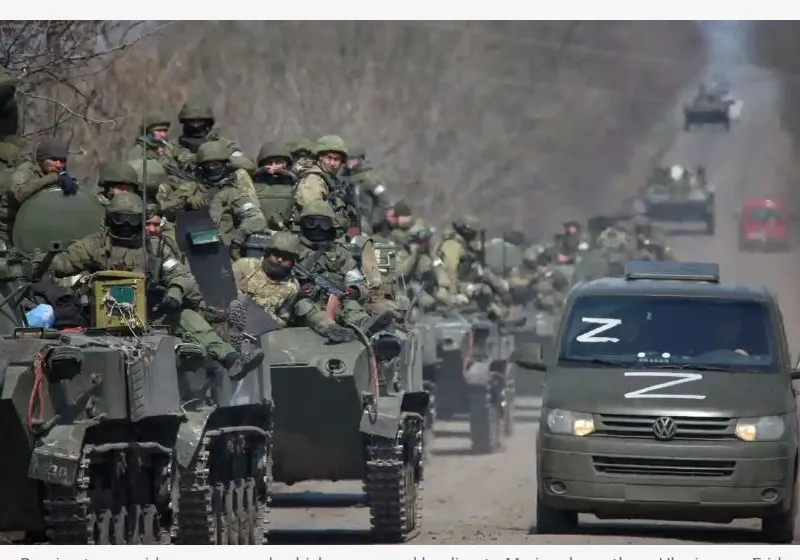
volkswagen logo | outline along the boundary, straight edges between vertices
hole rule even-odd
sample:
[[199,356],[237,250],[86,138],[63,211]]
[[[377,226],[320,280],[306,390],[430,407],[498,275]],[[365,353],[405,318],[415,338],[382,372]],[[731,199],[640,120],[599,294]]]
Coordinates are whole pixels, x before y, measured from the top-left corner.
[[667,441],[673,439],[676,434],[678,427],[676,422],[673,418],[667,417],[658,417],[653,423],[652,427],[655,439],[662,441]]

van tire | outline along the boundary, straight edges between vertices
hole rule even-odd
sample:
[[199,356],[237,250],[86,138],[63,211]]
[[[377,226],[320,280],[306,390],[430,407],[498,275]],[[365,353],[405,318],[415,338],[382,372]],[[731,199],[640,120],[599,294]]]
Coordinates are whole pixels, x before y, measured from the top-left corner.
[[543,504],[537,497],[536,506],[536,533],[554,535],[575,533],[578,527],[578,512],[574,511],[556,509]]

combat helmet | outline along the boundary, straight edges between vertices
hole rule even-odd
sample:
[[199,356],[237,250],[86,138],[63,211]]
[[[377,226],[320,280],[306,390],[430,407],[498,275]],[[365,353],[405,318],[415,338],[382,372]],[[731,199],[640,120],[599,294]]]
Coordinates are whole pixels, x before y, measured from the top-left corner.
[[265,246],[266,252],[274,251],[283,253],[294,257],[298,257],[302,248],[299,240],[296,235],[289,232],[279,231],[270,236]]
[[228,161],[230,157],[230,150],[224,141],[207,141],[200,145],[196,155],[196,161],[197,165],[217,161]]
[[106,206],[106,215],[105,224],[110,237],[123,245],[136,242],[141,242],[143,233],[142,229],[144,218],[144,203],[141,197],[136,194],[127,192],[121,192],[114,195]]
[[286,143],[286,145],[290,152],[290,155],[294,158],[313,155],[315,144],[311,140],[304,138],[298,139]]
[[0,164],[8,166],[12,164],[18,157],[21,151],[19,147],[11,142],[0,142]]
[[453,220],[452,225],[453,229],[460,235],[467,237],[475,237],[480,229],[480,221],[475,215],[465,215],[461,219]]
[[105,163],[100,166],[98,181],[98,186],[102,187],[112,185],[130,185],[139,188],[140,180],[135,169],[128,162],[115,162],[111,163]]
[[341,137],[334,135],[325,135],[318,139],[314,148],[315,155],[318,156],[324,153],[332,152],[340,154],[343,159],[347,159],[348,155],[347,147],[344,141]]
[[286,160],[288,166],[292,164],[292,151],[290,146],[286,143],[272,141],[274,142],[267,142],[262,145],[258,153],[256,162],[258,166],[262,166],[266,160],[271,159],[280,158]]
[[163,183],[167,181],[167,174],[165,168],[159,161],[151,159],[147,159],[146,170],[146,177],[143,177],[144,173],[144,160],[140,159],[135,159],[127,162],[129,166],[133,168],[137,175],[140,188],[145,178],[146,182],[144,186],[146,191],[155,191]]
[[210,121],[213,127],[215,120],[212,106],[206,101],[199,98],[193,98],[186,101],[182,106],[179,112],[178,118],[181,123],[192,120],[201,120]]
[[143,130],[148,133],[154,128],[161,126],[170,127],[171,125],[171,119],[166,115],[159,113],[148,113],[143,117],[141,125]]
[[363,145],[357,144],[350,144],[349,147],[348,158],[366,159],[366,153],[365,149]]

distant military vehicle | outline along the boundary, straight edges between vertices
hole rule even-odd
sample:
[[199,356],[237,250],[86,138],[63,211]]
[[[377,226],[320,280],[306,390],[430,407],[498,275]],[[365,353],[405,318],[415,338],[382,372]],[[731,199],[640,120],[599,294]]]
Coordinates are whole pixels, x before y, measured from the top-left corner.
[[660,168],[655,170],[643,192],[640,201],[647,216],[654,221],[673,222],[701,222],[705,224],[707,236],[715,233],[715,197],[713,184],[707,181],[702,167],[694,174],[677,164],[668,169]]
[[706,89],[701,88],[691,102],[684,105],[683,109],[684,119],[684,130],[689,131],[695,125],[699,125],[718,124],[723,126],[726,130],[730,130],[731,124],[729,109],[733,102],[732,100],[724,97],[717,92],[704,90]]

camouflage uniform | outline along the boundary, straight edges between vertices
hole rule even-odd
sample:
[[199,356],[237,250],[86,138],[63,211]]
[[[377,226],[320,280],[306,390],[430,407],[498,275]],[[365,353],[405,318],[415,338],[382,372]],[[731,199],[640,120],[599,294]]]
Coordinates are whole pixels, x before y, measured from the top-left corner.
[[7,190],[0,195],[0,237],[9,240],[13,231],[14,219],[18,210],[26,200],[41,190],[59,184],[60,177],[59,173],[46,173],[41,164],[47,159],[61,159],[66,161],[68,153],[66,144],[56,138],[48,138],[41,141],[36,148],[34,159],[25,161],[18,165],[11,174]]
[[368,223],[373,224],[381,220],[384,214],[391,206],[391,200],[383,179],[369,164],[366,160],[366,154],[364,148],[351,146],[348,156],[350,161],[357,160],[354,166],[346,165],[341,176],[351,181],[358,188],[360,209],[362,215]]
[[501,300],[503,296],[508,296],[508,282],[498,277],[489,270],[482,267],[479,262],[480,241],[476,238],[480,227],[476,218],[468,216],[462,220],[454,222],[451,231],[447,232],[437,252],[442,261],[450,282],[454,297],[458,294],[474,300],[493,317],[498,318],[503,316],[506,310]]
[[[382,287],[380,273],[374,269],[374,251],[370,243],[366,244],[367,249],[361,249],[362,259],[361,264],[355,260],[350,244],[342,241],[337,226],[337,216],[329,204],[323,201],[312,201],[302,211],[299,218],[301,248],[297,263],[312,273],[321,275],[340,287],[345,287],[346,282],[345,277],[348,272],[360,269],[367,280],[364,291],[357,290],[341,302],[335,313],[335,320],[340,324],[373,325],[365,307],[370,307],[370,298],[380,296]],[[327,306],[330,300],[329,295],[309,284],[300,286],[310,298],[322,307]],[[380,322],[387,317],[384,312],[391,318],[392,307],[375,309],[381,315]],[[324,235],[318,235],[322,230],[318,227],[310,227],[312,223],[325,223],[329,225]],[[370,265],[364,262],[368,256],[371,260]],[[364,307],[360,301],[364,301]]]
[[[296,175],[291,171],[292,161],[290,149],[287,145],[275,142],[263,144],[257,156],[257,169],[253,175],[253,181],[256,194],[260,202],[260,207],[267,221],[268,227],[275,230],[286,229],[291,218],[294,207],[294,186],[297,180]],[[274,174],[269,173],[265,166],[269,161],[283,160],[287,163],[285,168]]]
[[123,192],[115,194],[110,203],[106,206],[107,212],[106,228],[102,232],[90,235],[71,244],[65,252],[57,255],[50,266],[58,279],[86,272],[91,273],[103,270],[142,271],[147,267],[150,288],[160,286],[166,289],[162,302],[162,312],[165,301],[175,302],[177,308],[165,313],[163,320],[180,330],[187,339],[204,347],[210,354],[228,368],[232,376],[236,377],[252,366],[252,357],[247,358],[251,363],[245,365],[240,354],[229,343],[225,342],[199,313],[188,307],[196,307],[202,303],[202,297],[195,279],[169,241],[161,236],[150,236],[145,240],[149,263],[143,262],[142,241],[142,224],[143,202],[137,194]]
[[275,278],[269,274],[267,259],[272,252],[278,252],[287,257],[297,258],[301,248],[298,238],[289,232],[277,232],[270,237],[264,258],[241,258],[232,265],[239,294],[248,296],[265,310],[281,327],[294,326],[306,326],[323,336],[330,336],[338,341],[352,340],[352,332],[346,329],[342,330],[321,308],[310,299],[301,297],[299,282],[290,275],[291,268],[286,269],[289,275],[284,278]]
[[152,129],[161,126],[170,127],[171,121],[167,116],[156,114],[149,114],[143,118],[141,130],[145,132],[145,136],[140,136],[135,140],[134,144],[128,151],[126,159],[131,160],[136,160],[141,158],[146,155],[147,159],[155,160],[162,164],[166,170],[172,170],[177,171],[179,167],[178,161],[175,155],[176,147],[169,143],[157,140],[151,136]]
[[[243,169],[233,170],[228,167],[228,149],[223,142],[206,142],[197,153],[198,177],[204,177],[196,182],[184,184],[163,208],[167,216],[186,210],[197,210],[208,209],[218,229],[221,239],[231,249],[232,258],[238,258],[242,245],[248,236],[266,231],[266,221],[260,209],[252,182],[248,174]],[[204,171],[204,165],[218,163],[222,165],[221,170],[212,174]]]
[[409,251],[407,257],[403,260],[398,259],[397,270],[406,280],[410,285],[423,290],[419,297],[420,307],[425,310],[433,309],[440,305],[449,305],[455,302],[449,293],[450,281],[444,269],[443,261],[431,254],[430,243],[433,237],[433,230],[418,220],[409,232]]
[[[223,143],[227,150],[227,155],[233,168],[252,172],[255,168],[254,163],[244,155],[242,151],[235,142],[222,136],[219,130],[213,127],[215,123],[215,119],[211,105],[206,101],[199,99],[191,99],[183,104],[179,113],[179,120],[183,127],[182,134],[179,138],[178,145],[175,150],[175,156],[181,169],[192,170],[196,162],[196,155],[202,144],[206,142],[217,141]],[[206,125],[203,129],[190,130],[187,123],[191,121],[203,121]]]
[[292,159],[292,164],[291,171],[297,176],[300,172],[313,166],[314,162],[314,155],[315,143],[308,139],[302,138],[287,143],[287,146],[290,151],[290,155]]
[[539,275],[539,256],[545,252],[545,248],[540,245],[535,245],[525,250],[523,254],[523,259],[520,265],[513,268],[508,276],[509,288],[514,302],[518,304],[524,304],[534,299],[536,294],[535,285]]
[[298,174],[298,182],[295,194],[296,203],[301,209],[314,200],[327,200],[337,184],[337,178],[322,169],[318,162],[319,155],[329,152],[339,153],[343,159],[347,159],[347,147],[339,136],[323,136],[318,141],[315,147],[315,156],[318,160],[309,168],[301,170]]

